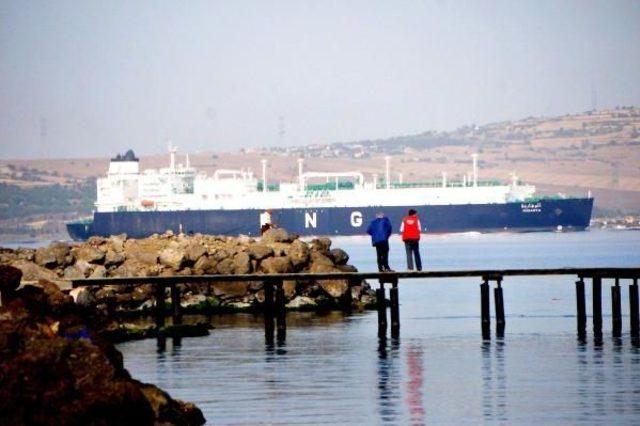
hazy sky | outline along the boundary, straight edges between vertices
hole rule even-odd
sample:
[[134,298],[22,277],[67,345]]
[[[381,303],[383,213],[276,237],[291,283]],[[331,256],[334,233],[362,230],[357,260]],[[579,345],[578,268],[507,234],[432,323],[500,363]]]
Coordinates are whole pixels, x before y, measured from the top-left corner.
[[242,147],[356,140],[455,128],[460,125],[584,111],[592,106],[592,85],[596,90],[598,107],[640,104],[640,1],[379,1],[86,1],[0,1],[0,158],[34,157],[105,156],[130,148],[141,154],[164,152],[168,138],[183,150],[234,150]]

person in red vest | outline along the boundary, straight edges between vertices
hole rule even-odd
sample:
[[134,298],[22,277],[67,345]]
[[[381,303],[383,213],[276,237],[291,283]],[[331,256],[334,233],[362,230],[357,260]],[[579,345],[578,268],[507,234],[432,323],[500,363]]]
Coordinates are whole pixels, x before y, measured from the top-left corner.
[[414,266],[412,261],[415,256],[415,263],[418,271],[422,271],[422,264],[419,249],[419,244],[421,229],[421,225],[416,210],[410,209],[407,216],[403,219],[400,228],[400,232],[405,245],[407,260],[407,266],[408,270],[413,270]]

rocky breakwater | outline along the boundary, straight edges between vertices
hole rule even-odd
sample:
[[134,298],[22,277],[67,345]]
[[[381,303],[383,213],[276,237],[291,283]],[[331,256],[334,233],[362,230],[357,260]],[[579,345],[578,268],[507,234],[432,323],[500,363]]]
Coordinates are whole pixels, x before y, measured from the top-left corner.
[[130,424],[151,425],[155,424],[194,425],[204,424],[205,420],[200,410],[192,404],[172,399],[167,393],[153,385],[142,383],[132,378],[123,366],[122,354],[96,331],[101,327],[93,312],[74,303],[72,298],[59,290],[58,286],[48,280],[41,280],[36,284],[20,285],[21,271],[10,266],[0,265],[0,292],[2,299],[0,310],[0,424],[80,425],[85,424],[116,425]]
[[[169,232],[144,239],[130,239],[123,235],[106,238],[92,237],[85,243],[71,245],[59,242],[41,249],[1,249],[0,264],[8,264],[22,270],[25,280],[48,279],[62,286],[71,279],[83,278],[220,274],[262,274],[308,272],[356,272],[357,268],[348,264],[349,254],[338,248],[332,248],[330,238],[320,238],[305,242],[281,229],[271,229],[260,238],[173,234]],[[320,280],[313,282],[290,280],[283,283],[287,309],[307,310],[363,308],[375,303],[375,294],[366,282],[350,287],[345,280]],[[208,312],[258,309],[264,301],[263,283],[257,279],[254,283],[244,281],[204,284],[181,284],[181,304],[186,312]],[[150,285],[132,286],[111,286],[98,288],[78,288],[70,292],[78,304],[111,313],[129,313],[144,312],[155,306],[154,288]],[[167,293],[166,305],[171,302]]]

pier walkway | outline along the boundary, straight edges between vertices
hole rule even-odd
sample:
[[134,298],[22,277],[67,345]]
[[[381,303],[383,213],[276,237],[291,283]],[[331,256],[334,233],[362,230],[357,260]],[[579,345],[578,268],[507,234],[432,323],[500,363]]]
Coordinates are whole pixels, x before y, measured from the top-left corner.
[[[385,337],[387,332],[387,308],[390,308],[391,337],[398,337],[400,332],[400,308],[398,294],[400,281],[407,279],[433,279],[475,277],[480,278],[480,310],[482,339],[491,339],[490,302],[490,283],[493,282],[496,335],[502,337],[506,328],[503,285],[507,277],[522,276],[575,276],[577,332],[579,338],[586,339],[587,322],[585,292],[585,280],[590,280],[592,285],[592,322],[595,341],[602,341],[602,280],[611,280],[612,332],[613,337],[620,337],[622,333],[621,294],[621,280],[629,280],[628,297],[630,312],[630,336],[636,343],[640,338],[640,329],[638,291],[638,280],[640,276],[640,268],[547,268],[535,269],[469,270],[403,272],[303,273],[223,275],[196,275],[186,276],[79,279],[71,281],[74,288],[83,286],[132,285],[152,284],[156,288],[156,326],[163,327],[165,318],[165,291],[167,287],[171,290],[173,324],[182,324],[179,284],[211,283],[247,281],[262,281],[264,285],[265,299],[263,306],[265,322],[265,337],[268,342],[272,342],[276,333],[278,341],[286,340],[286,314],[283,281],[289,280],[306,281],[329,280],[346,280],[350,287],[360,285],[363,280],[377,280],[379,285],[377,291],[378,337]],[[351,291],[346,291],[344,307],[351,306]],[[386,298],[385,285],[389,286],[389,304]]]

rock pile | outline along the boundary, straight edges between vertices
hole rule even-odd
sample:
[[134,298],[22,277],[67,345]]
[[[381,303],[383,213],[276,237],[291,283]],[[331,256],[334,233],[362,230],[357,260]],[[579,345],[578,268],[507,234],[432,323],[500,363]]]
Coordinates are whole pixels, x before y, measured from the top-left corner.
[[[0,248],[0,264],[8,264],[20,269],[27,281],[46,279],[63,285],[65,280],[82,278],[219,274],[252,274],[306,272],[356,272],[357,268],[348,264],[349,256],[345,251],[331,247],[331,239],[319,238],[307,243],[279,228],[270,230],[257,240],[245,236],[229,237],[202,235],[175,235],[169,232],[144,239],[129,239],[125,234],[108,238],[92,237],[85,243],[73,245],[57,242],[45,248],[12,250]],[[366,282],[350,288],[345,280],[322,280],[317,282],[284,281],[284,285],[287,307],[291,309],[317,309],[344,306],[345,300],[350,300],[356,308],[372,304],[375,296]],[[182,305],[187,309],[232,309],[236,310],[253,309],[265,301],[261,281],[247,282],[238,281],[230,283],[202,284],[187,284],[182,287]],[[109,286],[95,290],[77,289],[70,292],[78,304],[106,310],[110,307],[123,312],[133,312],[151,308],[154,303],[153,287],[144,285],[135,287]]]
[[61,425],[90,424],[112,425],[121,424],[151,425],[155,424],[194,425],[204,424],[205,420],[200,410],[192,404],[174,400],[165,392],[155,386],[133,380],[123,365],[122,354],[96,332],[95,320],[88,311],[74,303],[71,297],[62,293],[57,285],[45,280],[18,288],[21,272],[4,264],[0,269],[0,292],[2,299],[0,310],[0,424],[12,425],[23,424]]

